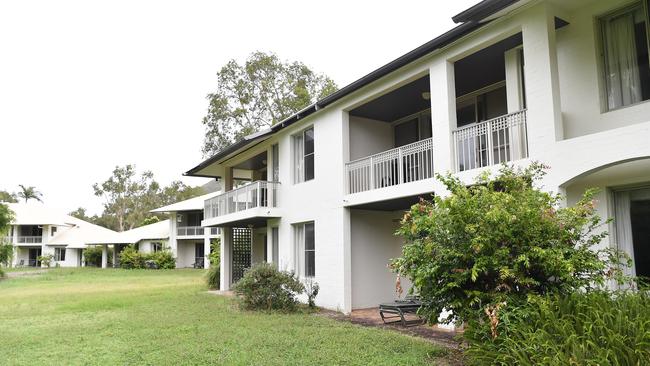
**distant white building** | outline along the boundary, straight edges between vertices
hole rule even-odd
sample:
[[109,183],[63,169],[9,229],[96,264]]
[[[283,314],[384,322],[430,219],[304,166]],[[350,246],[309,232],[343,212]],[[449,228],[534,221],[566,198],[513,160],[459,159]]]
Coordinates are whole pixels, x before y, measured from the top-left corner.
[[210,241],[221,237],[219,228],[206,228],[202,227],[204,203],[207,200],[220,194],[220,192],[214,192],[179,202],[153,210],[152,212],[161,213],[169,213],[170,219],[166,221],[169,241],[169,245],[176,260],[176,264],[177,268],[209,268]]
[[87,248],[87,242],[110,242],[116,239],[118,233],[103,227],[89,223],[71,216],[59,213],[41,204],[8,203],[9,208],[14,212],[14,219],[11,224],[9,235],[5,240],[14,246],[13,266],[26,266],[37,267],[41,266],[38,256],[53,255],[51,266],[72,267],[83,267],[83,250]]

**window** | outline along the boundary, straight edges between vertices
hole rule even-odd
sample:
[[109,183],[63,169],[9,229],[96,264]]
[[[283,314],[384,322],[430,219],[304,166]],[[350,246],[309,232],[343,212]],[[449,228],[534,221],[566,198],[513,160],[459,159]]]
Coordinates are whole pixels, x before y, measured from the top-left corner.
[[294,183],[298,183],[314,179],[314,130],[312,126],[293,137],[294,151]]
[[162,243],[158,242],[152,242],[151,244],[153,253],[154,252],[158,252],[162,250]]
[[278,227],[274,227],[270,230],[272,230],[272,262],[277,270],[278,267],[279,255],[279,229]]
[[57,227],[56,226],[52,226],[50,229],[50,236],[52,237],[56,234],[57,230]]
[[650,99],[650,64],[648,38],[648,0],[644,3],[639,3],[603,17],[600,19],[604,81],[606,92],[606,108],[610,110],[633,104]]
[[294,226],[295,242],[295,263],[296,273],[303,277],[315,277],[315,227],[313,222],[310,223],[298,224]]
[[395,122],[394,131],[394,141],[395,147],[399,147],[419,141],[432,137],[432,133],[431,116],[430,111],[425,111],[399,120]]
[[66,248],[55,248],[54,256],[54,260],[58,262],[61,261],[65,261]]
[[505,82],[500,82],[492,86],[487,87],[478,91],[467,94],[458,98],[456,103],[457,123],[458,127],[491,119],[507,114],[507,100]]

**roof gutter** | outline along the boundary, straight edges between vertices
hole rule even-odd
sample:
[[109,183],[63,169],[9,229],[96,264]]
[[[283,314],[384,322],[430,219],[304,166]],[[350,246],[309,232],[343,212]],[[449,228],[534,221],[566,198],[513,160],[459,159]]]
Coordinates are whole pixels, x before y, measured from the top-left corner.
[[471,21],[479,22],[484,19],[493,14],[519,1],[520,0],[484,0],[479,3],[452,17],[452,20],[456,23],[463,23]]

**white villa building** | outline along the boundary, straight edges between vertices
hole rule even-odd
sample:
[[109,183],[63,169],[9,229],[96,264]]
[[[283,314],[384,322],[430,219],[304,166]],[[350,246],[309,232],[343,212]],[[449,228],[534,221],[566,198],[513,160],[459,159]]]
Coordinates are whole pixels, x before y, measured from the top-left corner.
[[83,252],[89,242],[111,242],[116,237],[117,232],[87,222],[68,215],[61,214],[41,204],[8,203],[9,208],[14,212],[14,219],[11,224],[11,228],[5,242],[11,243],[14,247],[12,266],[17,267],[40,267],[41,263],[37,257],[48,255],[53,255],[51,266],[72,267],[83,267]]
[[220,238],[220,231],[217,227],[209,228],[205,228],[201,225],[204,215],[203,209],[205,200],[210,199],[220,194],[220,192],[215,192],[193,198],[156,209],[151,212],[170,214],[170,219],[166,221],[169,241],[169,245],[176,260],[176,264],[177,268],[210,268],[209,258],[211,241]]
[[[542,189],[566,194],[568,204],[575,203],[586,187],[599,187],[598,210],[603,218],[616,218],[605,245],[622,248],[636,260],[632,273],[650,276],[650,89],[648,0],[571,1],[549,0],[486,0],[452,18],[460,25],[273,126],[219,152],[186,173],[191,176],[213,177],[221,181],[225,193],[205,200],[202,226],[222,228],[221,257],[221,289],[228,289],[252,263],[265,260],[318,282],[321,290],[316,300],[317,305],[346,312],[371,307],[394,298],[395,275],[386,267],[390,259],[401,255],[402,239],[393,235],[405,210],[422,197],[447,194],[433,174],[452,172],[469,184],[484,170],[496,170],[503,161],[525,166],[535,160],[551,166]],[[242,172],[248,172],[252,182],[238,186],[234,182]]]

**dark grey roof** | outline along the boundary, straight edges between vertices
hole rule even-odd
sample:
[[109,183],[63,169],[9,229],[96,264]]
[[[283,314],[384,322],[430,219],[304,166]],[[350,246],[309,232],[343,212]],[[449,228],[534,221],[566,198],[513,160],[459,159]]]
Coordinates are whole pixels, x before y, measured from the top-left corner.
[[456,22],[463,22],[463,23],[400,57],[377,69],[357,80],[298,112],[282,121],[272,126],[270,130],[262,131],[250,136],[225,148],[184,174],[190,176],[201,176],[198,172],[208,166],[253,143],[258,142],[272,134],[302,119],[371,83],[411,63],[428,54],[453,42],[467,34],[479,28],[486,23],[480,23],[481,20],[518,1],[519,0],[485,0],[451,18]]

